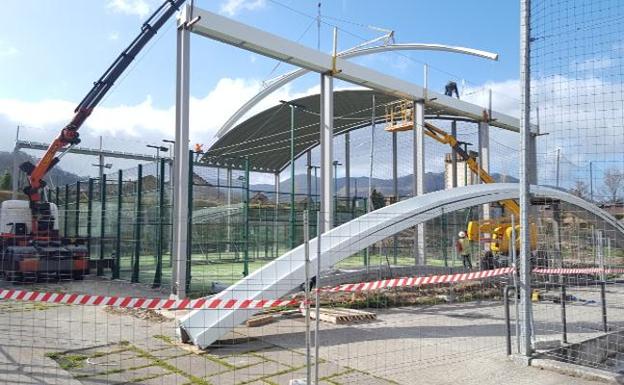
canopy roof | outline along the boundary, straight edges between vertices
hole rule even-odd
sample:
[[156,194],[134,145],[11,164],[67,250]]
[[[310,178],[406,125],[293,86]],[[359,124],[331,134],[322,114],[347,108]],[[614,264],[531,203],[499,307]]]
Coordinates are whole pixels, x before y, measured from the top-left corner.
[[[202,160],[205,163],[231,165],[236,168],[242,167],[241,159],[248,158],[251,170],[276,173],[285,168],[290,163],[291,110],[288,105],[281,104],[265,110],[253,116],[233,127],[219,138],[207,151]],[[375,113],[376,121],[385,120],[387,104],[399,101],[399,98],[370,90],[342,90],[334,92],[334,134],[338,135],[362,127],[369,126],[372,118],[372,96],[375,95]],[[294,109],[295,159],[303,154],[309,149],[319,144],[320,94],[314,94],[297,99],[290,102],[302,107]],[[439,103],[427,103],[425,107],[425,117],[429,119],[451,119],[475,121],[458,114],[456,108],[447,108]],[[505,124],[497,124],[496,120],[490,122],[490,125],[517,131],[517,127],[510,127],[509,123],[513,118],[505,116]]]

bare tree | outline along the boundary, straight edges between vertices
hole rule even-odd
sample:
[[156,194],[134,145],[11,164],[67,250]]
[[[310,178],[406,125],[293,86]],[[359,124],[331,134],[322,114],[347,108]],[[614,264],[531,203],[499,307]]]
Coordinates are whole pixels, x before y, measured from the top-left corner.
[[580,180],[577,180],[574,185],[570,190],[570,193],[581,198],[586,198],[588,194],[588,187],[586,183]]
[[608,197],[608,201],[614,203],[620,201],[619,194],[618,194],[624,182],[624,174],[622,171],[615,169],[610,169],[605,172],[603,179],[603,182],[607,197]]

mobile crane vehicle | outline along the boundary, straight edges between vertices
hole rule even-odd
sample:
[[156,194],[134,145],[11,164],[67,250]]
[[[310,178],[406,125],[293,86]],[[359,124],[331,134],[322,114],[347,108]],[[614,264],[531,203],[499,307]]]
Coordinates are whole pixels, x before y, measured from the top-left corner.
[[74,110],[74,116],[53,141],[37,164],[26,162],[20,165],[20,169],[27,175],[28,184],[23,190],[29,201],[13,200],[4,201],[0,207],[0,272],[7,280],[38,279],[45,276],[56,278],[69,277],[75,279],[80,279],[89,272],[89,251],[85,239],[59,234],[58,209],[55,204],[48,201],[45,192],[46,185],[44,177],[80,140],[78,131],[94,109],[146,45],[165,23],[183,4],[186,0],[167,0],[143,23],[140,33],[130,44],[112,63]]

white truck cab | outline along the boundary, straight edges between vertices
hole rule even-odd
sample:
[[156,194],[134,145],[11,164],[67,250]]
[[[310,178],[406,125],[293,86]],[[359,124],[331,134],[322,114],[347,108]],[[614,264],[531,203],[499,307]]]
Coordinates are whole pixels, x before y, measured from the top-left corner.
[[[25,229],[25,234],[20,235],[30,234],[32,229],[32,214],[28,201],[20,200],[8,200],[1,203],[0,208],[0,234],[15,234],[20,231],[18,229],[21,227]],[[50,208],[51,214],[54,219],[53,230],[58,230],[58,208],[54,203],[50,203]]]

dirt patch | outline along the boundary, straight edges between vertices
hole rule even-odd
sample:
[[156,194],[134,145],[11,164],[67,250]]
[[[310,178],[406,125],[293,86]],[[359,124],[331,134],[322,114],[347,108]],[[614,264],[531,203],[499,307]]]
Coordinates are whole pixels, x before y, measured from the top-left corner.
[[105,307],[104,311],[111,314],[128,316],[152,322],[163,323],[172,320],[154,310],[150,309],[139,309],[127,308]]
[[[422,288],[399,288],[385,289],[369,292],[342,293],[322,292],[320,298],[322,306],[335,306],[353,308],[384,308],[420,305],[432,305],[450,302],[467,302],[485,299],[500,299],[504,284],[497,282],[465,282],[467,283],[454,284],[452,288],[447,284],[442,284],[434,287]],[[300,300],[304,299],[303,293],[298,293],[295,297]]]

